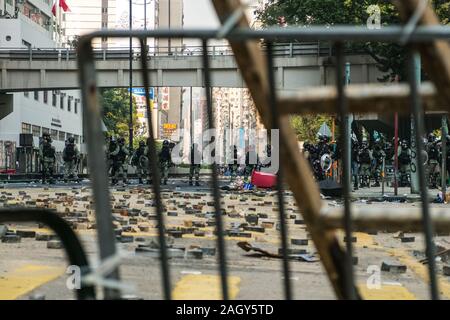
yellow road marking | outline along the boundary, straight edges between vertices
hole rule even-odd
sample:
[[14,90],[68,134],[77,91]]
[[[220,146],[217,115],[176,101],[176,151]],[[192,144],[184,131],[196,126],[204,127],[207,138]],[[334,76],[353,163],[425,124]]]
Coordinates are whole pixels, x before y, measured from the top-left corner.
[[[396,248],[396,249],[387,250],[389,254],[397,258],[400,262],[404,264],[424,281],[428,283],[429,281],[428,273],[428,269],[426,265],[424,265],[416,260],[405,250]],[[444,277],[437,275],[438,285],[439,290],[441,295],[445,296],[446,298],[450,299],[450,284],[448,280]]]
[[381,285],[380,289],[374,288],[369,289],[365,284],[359,284],[358,289],[363,299],[368,300],[416,300],[416,297],[406,288],[402,286],[398,285]]
[[[179,281],[177,283],[172,293],[175,300],[221,300],[222,298],[220,277],[216,275],[186,275]],[[239,291],[240,278],[235,276],[229,276],[228,279],[230,299],[235,299]]]
[[0,300],[13,300],[23,295],[48,282],[53,280],[65,273],[64,267],[47,266],[41,265],[25,265],[25,266],[10,272],[3,276],[0,276]]

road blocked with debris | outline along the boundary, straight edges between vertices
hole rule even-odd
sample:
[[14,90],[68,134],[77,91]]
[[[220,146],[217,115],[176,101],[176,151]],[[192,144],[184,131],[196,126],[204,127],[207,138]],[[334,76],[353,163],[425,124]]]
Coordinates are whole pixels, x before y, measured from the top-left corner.
[[[278,210],[276,194],[272,191],[250,190],[245,192],[222,191],[222,205],[225,224],[228,276],[231,299],[283,299],[282,253],[279,233]],[[206,186],[197,188],[187,187],[181,182],[165,187],[162,194],[166,217],[166,231],[173,297],[177,299],[221,299],[220,277],[218,273],[213,196]],[[0,277],[1,299],[73,299],[75,295],[70,283],[72,276],[60,240],[46,226],[36,223],[9,223],[0,228]],[[368,299],[427,299],[428,293],[423,234],[417,233],[389,233],[379,232],[353,232],[355,278],[362,297]],[[141,186],[124,186],[111,189],[114,229],[121,258],[120,271],[125,299],[161,299],[162,295],[156,210],[152,190]],[[51,188],[40,186],[19,188],[6,186],[0,190],[0,206],[7,208],[24,206],[53,209],[70,224],[80,238],[92,266],[99,265],[96,224],[90,187],[81,185]],[[289,258],[291,270],[294,299],[335,299],[334,293],[291,193],[285,192],[285,212],[288,229]],[[450,238],[449,234],[440,234],[435,238],[438,254],[437,261],[440,291],[443,299],[450,299],[449,251]],[[375,202],[363,197],[352,202],[354,206],[375,206],[379,209],[394,207],[414,208],[421,205],[413,201]],[[324,207],[342,207],[341,200],[323,199]],[[339,234],[339,240],[344,244],[344,232]],[[437,207],[446,206],[441,204],[432,204]]]

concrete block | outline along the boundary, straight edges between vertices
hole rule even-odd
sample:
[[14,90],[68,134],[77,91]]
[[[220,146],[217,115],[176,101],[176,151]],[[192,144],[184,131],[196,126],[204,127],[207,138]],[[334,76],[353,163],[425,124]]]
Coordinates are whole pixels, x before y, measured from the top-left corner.
[[[296,249],[288,248],[287,250],[287,254],[290,255],[306,254],[308,253],[306,249]],[[283,252],[283,248],[278,248],[278,253],[280,256]]]
[[124,235],[120,235],[122,236],[116,236],[116,240],[122,243],[132,243],[134,241],[134,237],[132,236]]
[[204,231],[196,230],[198,231],[194,231],[194,236],[199,237],[204,237],[205,235],[205,231]]
[[138,225],[139,230],[142,232],[148,232],[149,230],[149,226],[145,225]]
[[187,258],[194,259],[202,259],[203,257],[203,251],[201,249],[197,249],[197,248],[195,249],[190,249],[186,251],[186,254]]
[[383,271],[395,273],[405,273],[407,269],[407,265],[403,265],[397,262],[389,261],[383,261],[381,266],[381,270]]
[[49,240],[47,243],[47,248],[50,249],[62,249],[63,247],[63,245],[61,241],[59,240]]
[[448,265],[444,265],[443,268],[443,274],[446,276],[450,276],[450,266]]
[[263,233],[265,232],[265,228],[264,227],[256,226],[244,226],[244,228],[242,228],[246,231],[257,232]]
[[262,223],[261,221],[261,226],[267,229],[269,229],[273,228],[275,223],[270,221],[263,221]]
[[8,230],[7,226],[5,225],[0,225],[0,238],[1,238],[6,235],[6,234]]
[[43,233],[36,233],[35,238],[36,241],[43,241],[58,240],[57,237],[58,239],[57,235],[53,234]]
[[216,252],[216,248],[214,247],[202,247],[201,250],[203,251],[203,255],[215,256]]
[[258,215],[254,214],[247,214],[245,217],[245,221],[250,224],[255,225],[259,224],[258,223],[258,219],[259,219]]
[[291,238],[291,244],[296,245],[308,245],[308,241],[310,240],[306,239],[297,239],[293,238],[292,240]]
[[[353,236],[352,235],[351,240],[352,243],[357,242],[357,237]],[[344,235],[344,242],[347,242],[347,239]]]
[[415,237],[413,236],[404,236],[400,238],[402,243],[410,243],[415,241]]
[[17,235],[13,234],[6,234],[6,235],[2,237],[2,243],[20,243],[21,241],[21,237]]
[[183,232],[178,230],[169,230],[168,229],[167,234],[173,237],[174,238],[182,238]]
[[200,228],[204,228],[206,226],[205,222],[201,221],[192,221],[192,226],[195,227]]

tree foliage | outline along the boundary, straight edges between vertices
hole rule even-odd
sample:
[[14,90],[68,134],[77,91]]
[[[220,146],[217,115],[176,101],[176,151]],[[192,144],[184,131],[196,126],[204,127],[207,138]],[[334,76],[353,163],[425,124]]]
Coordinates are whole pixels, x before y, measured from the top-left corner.
[[[381,27],[400,23],[400,18],[394,5],[387,0],[272,0],[261,10],[257,12],[259,18],[265,27],[278,24],[280,18],[283,17],[288,26],[300,26],[323,25],[332,27],[334,25],[353,25],[365,27],[370,15],[367,9],[372,5],[376,5],[380,8],[381,18]],[[376,61],[378,69],[385,75],[379,81],[387,81],[396,77],[401,81],[406,79],[405,62],[405,50],[397,44],[383,43],[360,42],[349,44],[354,48],[362,51],[369,55]],[[327,116],[292,116],[291,122],[300,140],[312,140],[321,124],[325,121],[330,124],[332,118]],[[450,0],[432,0],[437,14],[443,24],[450,24]]]
[[[277,25],[279,17],[284,17],[289,26],[300,26],[323,25],[329,26],[338,25],[353,25],[365,27],[368,19],[371,15],[368,11],[369,6],[376,5],[380,8],[381,18],[381,25],[384,26],[395,24],[400,24],[399,15],[394,5],[388,0],[286,0],[280,1],[272,0],[262,10],[257,13],[264,26]],[[375,59],[378,65],[378,69],[387,75],[381,80],[385,81],[398,75],[400,80],[405,79],[405,73],[404,62],[405,56],[403,48],[396,44],[384,43],[374,43],[367,42],[363,43],[354,43],[352,46],[364,51]],[[437,14],[443,24],[449,24],[450,16],[450,0],[432,0]]]
[[302,141],[306,141],[315,142],[317,138],[317,134],[322,124],[326,123],[330,129],[332,126],[333,119],[331,116],[323,114],[325,115],[315,115],[293,116],[290,119],[290,123],[296,134],[298,139]]
[[[104,89],[101,93],[101,104],[103,108],[103,120],[110,136],[123,137],[129,137],[129,94],[127,89],[121,88],[114,88],[112,89]],[[136,103],[133,97],[133,129],[135,133],[138,131],[139,125],[137,117]]]

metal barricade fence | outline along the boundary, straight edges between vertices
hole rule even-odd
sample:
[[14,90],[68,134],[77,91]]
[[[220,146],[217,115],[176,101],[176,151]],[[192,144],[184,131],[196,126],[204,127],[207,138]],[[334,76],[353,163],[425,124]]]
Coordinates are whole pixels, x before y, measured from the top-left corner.
[[[92,39],[98,37],[132,37],[138,39],[144,48],[145,38],[195,38],[203,40],[203,83],[206,90],[208,121],[210,128],[214,126],[212,113],[211,78],[207,52],[208,40],[217,38],[218,30],[160,30],[147,31],[99,31],[81,38],[78,52],[80,75],[84,106],[88,151],[91,156],[89,160],[98,226],[100,253],[103,260],[116,252],[109,199],[108,179],[103,156],[96,150],[102,150],[103,138],[100,125],[101,107],[98,102],[94,57],[91,44]],[[396,42],[405,34],[402,27],[390,27],[379,30],[370,30],[347,27],[335,27],[337,28],[279,29],[255,31],[239,28],[229,32],[222,38],[243,46],[248,42],[263,39],[267,48],[266,60],[268,83],[264,84],[268,88],[270,109],[271,129],[280,129],[280,112],[275,88],[272,43],[279,38],[293,40],[327,40],[335,43],[336,55],[336,71],[337,108],[328,112],[337,112],[342,120],[349,111],[343,79],[344,69],[344,44],[348,41],[381,41]],[[150,138],[150,164],[153,177],[159,233],[162,279],[165,300],[171,298],[171,284],[166,250],[164,214],[161,198],[160,179],[157,167],[158,160],[155,148],[148,92],[150,83],[147,57],[141,55],[142,85],[148,94],[146,103]],[[360,298],[354,283],[353,271],[352,242],[347,241],[345,251],[332,239],[331,246],[326,248],[332,261],[326,262],[334,267],[338,279],[330,279],[339,298],[351,299]],[[438,298],[438,294],[434,259],[433,228],[428,206],[424,167],[420,164],[419,172],[422,201],[422,219],[426,242],[426,253],[429,263],[430,289],[433,300]],[[213,191],[217,236],[218,256],[223,298],[228,300],[227,266],[225,242],[217,174],[217,165],[213,163],[212,170]],[[416,134],[419,149],[423,150],[424,146],[420,138],[423,134],[423,110],[419,96],[414,57],[416,51],[413,46],[408,46],[408,61],[410,100],[416,124]],[[277,188],[282,249],[285,299],[292,299],[289,264],[287,253],[287,234],[283,204],[282,173],[284,169],[278,172]],[[350,204],[350,168],[345,167],[349,145],[344,138],[343,162],[344,212],[341,224],[344,228],[347,239],[351,239],[352,219]],[[430,42],[438,38],[450,39],[450,28],[440,27],[430,28],[420,27],[410,35],[409,43]],[[328,258],[324,256],[323,247],[313,233],[313,239],[323,260]],[[321,227],[318,221],[313,222],[309,221],[308,227],[312,229]],[[117,292],[106,291],[106,298],[118,298]],[[110,277],[119,280],[119,273],[117,269]],[[281,150],[289,148],[281,139]],[[233,47],[236,56],[245,54]],[[343,128],[342,132],[346,132],[346,122],[342,121]],[[331,271],[327,270],[331,278]]]

